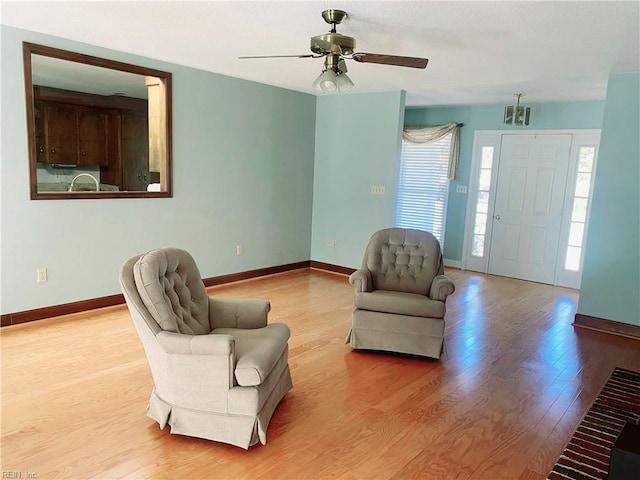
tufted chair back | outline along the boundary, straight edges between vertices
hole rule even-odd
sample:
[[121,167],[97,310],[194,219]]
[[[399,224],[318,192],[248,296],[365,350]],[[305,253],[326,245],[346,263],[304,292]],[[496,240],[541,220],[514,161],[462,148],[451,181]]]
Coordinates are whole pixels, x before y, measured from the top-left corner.
[[362,269],[368,269],[371,275],[372,290],[384,290],[423,294],[428,295],[434,277],[444,273],[441,251],[439,241],[430,233],[413,229],[389,228],[378,231],[371,237],[363,258]]
[[192,256],[184,250],[173,248],[166,248],[153,250],[141,256],[134,266],[133,270],[136,287],[144,304],[162,330],[191,335],[202,335],[210,333],[211,329],[209,319],[209,299],[198,269]]

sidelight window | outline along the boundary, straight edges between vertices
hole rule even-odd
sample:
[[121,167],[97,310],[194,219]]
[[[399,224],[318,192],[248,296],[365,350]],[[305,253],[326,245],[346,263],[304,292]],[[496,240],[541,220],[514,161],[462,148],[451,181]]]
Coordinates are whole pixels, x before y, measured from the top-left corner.
[[590,197],[593,171],[596,150],[596,146],[580,146],[578,156],[578,165],[577,174],[575,180],[575,185],[568,240],[566,248],[565,269],[571,271],[580,271],[582,259],[582,255],[585,233],[585,228]]
[[481,161],[479,178],[478,183],[476,207],[474,219],[473,233],[471,249],[471,255],[475,257],[484,257],[487,231],[487,220],[489,212],[489,200],[492,174],[494,151],[494,146],[483,146],[481,150]]

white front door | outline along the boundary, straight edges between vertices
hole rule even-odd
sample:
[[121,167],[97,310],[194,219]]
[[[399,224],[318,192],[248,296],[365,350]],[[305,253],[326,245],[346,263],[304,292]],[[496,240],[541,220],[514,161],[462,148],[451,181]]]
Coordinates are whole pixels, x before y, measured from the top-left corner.
[[562,214],[572,138],[572,134],[545,134],[541,135],[503,135],[493,214],[493,231],[489,255],[488,273],[544,283],[553,284],[555,275],[562,221]]

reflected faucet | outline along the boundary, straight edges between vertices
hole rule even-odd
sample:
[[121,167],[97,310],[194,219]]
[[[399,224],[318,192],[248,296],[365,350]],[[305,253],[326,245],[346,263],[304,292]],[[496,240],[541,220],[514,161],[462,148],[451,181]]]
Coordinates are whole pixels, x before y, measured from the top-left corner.
[[86,176],[90,177],[94,182],[96,186],[96,192],[100,191],[99,183],[97,179],[92,175],[88,173],[80,173],[73,178],[68,189],[68,193],[73,191],[74,184],[75,182],[79,177]]

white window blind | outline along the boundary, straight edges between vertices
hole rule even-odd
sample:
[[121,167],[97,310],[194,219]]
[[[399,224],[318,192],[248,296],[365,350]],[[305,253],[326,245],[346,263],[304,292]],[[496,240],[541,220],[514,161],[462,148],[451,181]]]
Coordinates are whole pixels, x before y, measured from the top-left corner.
[[446,214],[449,184],[448,173],[449,154],[451,147],[451,133],[436,142],[428,143],[410,143],[403,140],[401,155],[398,194],[396,213],[396,226],[403,228],[414,228],[431,232],[439,241],[442,246],[444,241]]

